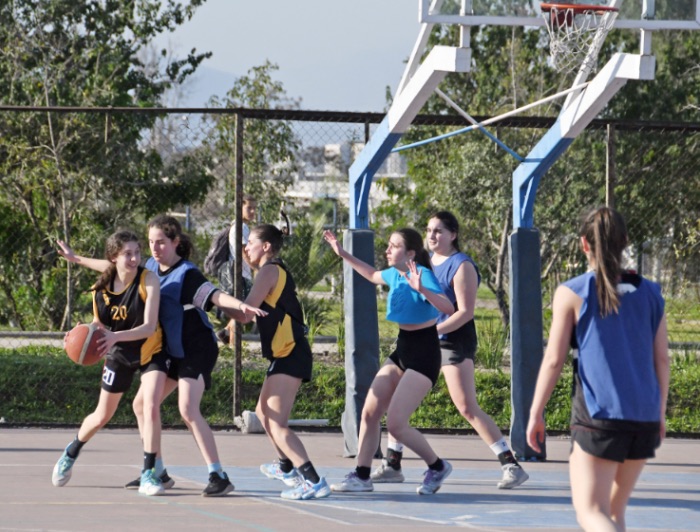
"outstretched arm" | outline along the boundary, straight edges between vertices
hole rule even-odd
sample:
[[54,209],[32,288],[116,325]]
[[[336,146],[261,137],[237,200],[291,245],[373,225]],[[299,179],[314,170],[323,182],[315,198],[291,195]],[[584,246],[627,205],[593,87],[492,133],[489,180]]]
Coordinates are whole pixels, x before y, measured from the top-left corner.
[[355,271],[374,284],[386,284],[381,277],[381,273],[372,266],[355,257],[342,248],[342,246],[333,232],[329,230],[325,230],[323,236],[335,253],[350,265]]
[[90,258],[78,255],[76,255],[72,248],[62,241],[58,239],[57,243],[59,246],[58,253],[68,261],[88,268],[100,272],[104,272],[109,267],[110,263],[107,259],[100,259]]
[[234,297],[227,294],[218,289],[212,296],[211,301],[225,313],[229,317],[243,323],[248,323],[256,316],[266,316],[267,312],[259,308],[250,305]]

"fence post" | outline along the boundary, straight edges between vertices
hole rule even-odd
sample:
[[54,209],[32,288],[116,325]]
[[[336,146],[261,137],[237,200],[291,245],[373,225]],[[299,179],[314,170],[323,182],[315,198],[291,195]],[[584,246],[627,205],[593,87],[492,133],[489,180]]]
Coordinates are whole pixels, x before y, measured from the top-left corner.
[[606,206],[610,208],[615,208],[614,188],[616,184],[616,132],[614,124],[608,123],[607,126],[606,151]]
[[[235,154],[235,241],[237,259],[234,264],[234,293],[236,298],[243,301],[242,270],[242,213],[243,191],[243,165],[244,157],[243,153],[244,127],[244,118],[240,113],[236,113]],[[234,349],[234,371],[233,394],[233,419],[241,415],[242,357],[242,339],[243,327],[241,322],[235,320]]]

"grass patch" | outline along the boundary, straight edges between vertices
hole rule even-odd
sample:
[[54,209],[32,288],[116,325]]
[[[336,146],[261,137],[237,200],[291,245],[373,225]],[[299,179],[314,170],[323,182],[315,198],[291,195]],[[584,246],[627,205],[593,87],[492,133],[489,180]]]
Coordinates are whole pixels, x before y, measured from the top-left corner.
[[[98,400],[101,366],[79,367],[72,363],[59,348],[25,347],[16,349],[0,349],[0,389],[4,390],[0,404],[0,414],[8,424],[38,424],[79,425],[84,417],[93,410]],[[700,364],[695,351],[673,357],[667,420],[669,434],[700,434]],[[303,384],[291,416],[296,419],[328,419],[330,426],[339,428],[345,400],[345,378],[343,365],[316,363],[312,383]],[[223,349],[213,380],[213,387],[203,396],[202,411],[213,426],[233,426],[233,358],[231,349]],[[482,409],[490,415],[501,429],[508,429],[510,424],[510,373],[501,369],[489,370],[476,368],[475,376],[478,401]],[[466,429],[470,428],[452,404],[443,379],[441,377],[410,421],[417,427],[436,429]],[[568,431],[570,414],[571,366],[567,365],[547,407],[547,426],[549,430]],[[242,406],[243,410],[253,410],[265,375],[266,363],[257,355],[247,351],[243,361]],[[130,405],[137,388],[135,384],[125,395],[111,424],[115,425],[136,426]],[[183,427],[174,393],[164,404],[162,412],[164,425]],[[380,356],[383,361],[393,348],[393,338],[380,341]]]

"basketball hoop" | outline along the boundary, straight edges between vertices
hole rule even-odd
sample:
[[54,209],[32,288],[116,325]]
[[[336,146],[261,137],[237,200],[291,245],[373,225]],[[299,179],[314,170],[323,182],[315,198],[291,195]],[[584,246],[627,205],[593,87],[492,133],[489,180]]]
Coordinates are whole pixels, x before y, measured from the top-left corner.
[[560,72],[567,74],[577,69],[589,71],[594,65],[601,45],[613,25],[619,8],[600,5],[552,3],[543,3],[539,5],[550,37],[550,54],[554,67]]

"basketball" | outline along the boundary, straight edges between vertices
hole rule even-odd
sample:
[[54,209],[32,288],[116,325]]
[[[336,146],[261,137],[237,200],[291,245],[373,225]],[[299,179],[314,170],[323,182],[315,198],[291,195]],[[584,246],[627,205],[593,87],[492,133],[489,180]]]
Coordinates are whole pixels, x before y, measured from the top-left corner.
[[69,332],[64,341],[64,348],[69,358],[77,364],[85,366],[93,365],[101,360],[99,353],[98,340],[104,337],[104,331],[96,325],[92,323],[90,324],[80,324],[75,327]]

